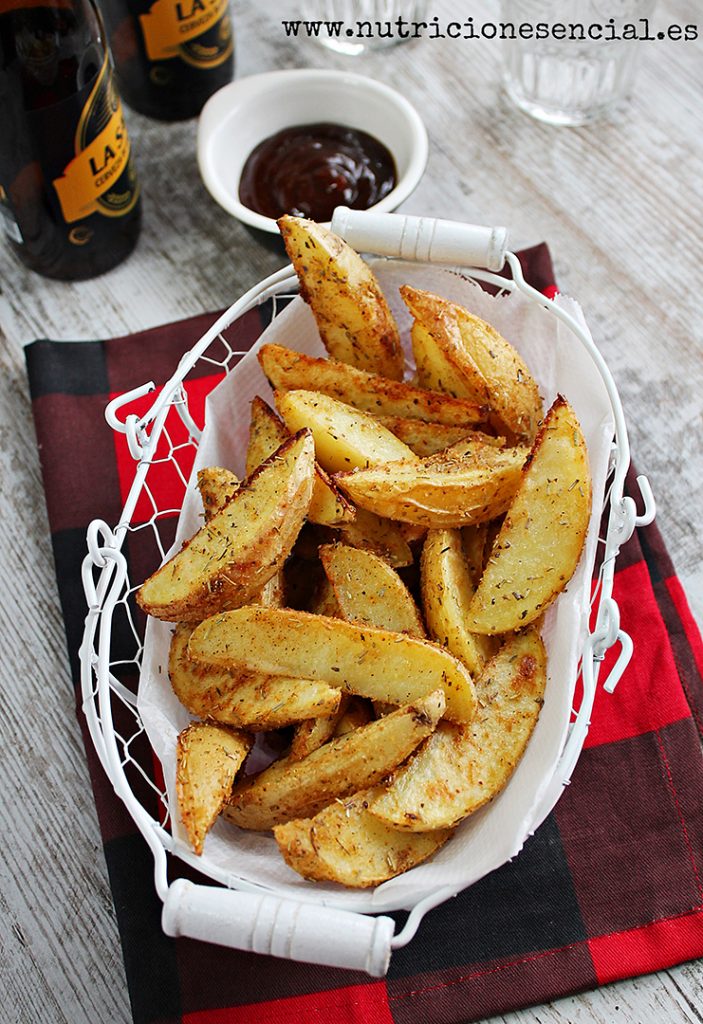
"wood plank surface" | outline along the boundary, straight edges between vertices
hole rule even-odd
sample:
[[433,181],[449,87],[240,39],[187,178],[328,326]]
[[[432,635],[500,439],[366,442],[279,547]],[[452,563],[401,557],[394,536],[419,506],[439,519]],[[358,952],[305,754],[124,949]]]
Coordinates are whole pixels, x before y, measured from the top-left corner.
[[[483,41],[422,40],[357,59],[334,55],[315,44],[286,40],[280,17],[297,15],[298,4],[241,0],[234,5],[239,75],[295,66],[336,67],[368,74],[400,89],[422,112],[432,140],[427,174],[403,210],[473,222],[510,225],[512,247],[549,240],[561,288],[578,298],[618,385],[629,425],[634,461],[651,481],[659,506],[658,520],[695,613],[703,619],[702,515],[703,357],[699,287],[703,248],[703,55],[701,42],[646,42],[632,103],[611,122],[577,130],[544,127],[512,108],[500,92],[500,44]],[[117,1024],[131,1020],[113,910],[71,688],[21,346],[37,337],[84,339],[112,336],[224,306],[283,262],[282,253],[265,248],[215,204],[200,181],[195,156],[196,122],[163,126],[130,112],[128,120],[144,192],[144,228],[137,250],[123,265],[102,278],[74,285],[47,281],[25,270],[0,246],[0,550],[4,715],[0,818],[5,850],[0,866],[0,1023]],[[508,1024],[703,1023],[703,965],[695,963],[496,1019]],[[698,23],[703,37],[703,10],[694,0],[660,0],[654,25]],[[498,16],[497,4],[468,0],[460,15],[480,20]],[[435,0],[430,11],[445,21],[457,16],[452,0]]]

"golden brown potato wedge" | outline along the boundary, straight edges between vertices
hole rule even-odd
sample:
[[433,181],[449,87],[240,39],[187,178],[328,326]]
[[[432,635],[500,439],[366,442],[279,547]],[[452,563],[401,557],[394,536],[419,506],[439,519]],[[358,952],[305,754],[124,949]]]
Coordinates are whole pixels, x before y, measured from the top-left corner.
[[494,424],[500,429],[503,424],[516,438],[532,441],[543,413],[543,408],[537,385],[525,362],[512,345],[491,325],[459,306],[453,306],[465,349],[488,383],[489,391],[489,403],[497,417]]
[[566,586],[577,566],[584,544],[591,513],[592,495],[587,449],[581,429],[571,406],[560,395],[549,410],[523,471],[519,487],[494,544],[485,570],[468,611],[471,631],[492,634],[518,629],[537,619]]
[[321,679],[346,691],[377,700],[405,705],[442,685],[446,694],[446,716],[457,721],[470,721],[475,712],[475,696],[471,677],[466,668],[443,648],[413,637],[293,610],[244,607],[209,618],[195,629],[189,640],[189,654],[196,659],[219,665],[240,665],[268,673]]
[[475,403],[484,409],[488,408],[488,388],[477,367],[473,366],[462,349],[460,332],[455,319],[447,314],[441,314],[422,322],[416,319],[411,329],[411,342],[415,361],[418,383],[426,388],[445,392],[452,397]]
[[177,746],[176,790],[180,815],[188,837],[196,854],[201,856],[206,835],[218,817],[226,797],[230,794],[234,780],[252,745],[253,737],[223,727],[206,723],[193,723],[179,734]]
[[286,863],[305,878],[321,881],[329,881],[355,888],[364,888],[376,885],[417,865],[436,852],[451,837],[451,830],[442,830],[431,833],[409,833],[390,828],[369,812],[368,808],[377,793],[377,789],[369,789],[331,804],[312,818],[291,821],[274,827],[274,835]]
[[426,636],[419,610],[406,586],[388,562],[373,553],[341,544],[320,547],[320,557],[344,620],[422,638]]
[[354,522],[342,525],[339,529],[339,535],[344,542],[353,547],[371,551],[388,560],[391,565],[397,568],[413,565],[414,557],[407,538],[401,524],[386,518],[380,517],[371,512],[357,508]]
[[303,218],[285,215],[278,222],[287,252],[300,281],[300,295],[311,307],[323,342],[331,356],[350,365],[396,380],[403,380],[404,359],[397,326],[382,292],[370,268],[351,247],[325,227]]
[[251,403],[249,435],[246,457],[246,472],[249,476],[254,470],[271,456],[290,435],[290,432],[282,421],[263,399],[256,395]]
[[275,394],[276,404],[290,431],[302,429],[301,425],[310,428],[315,439],[315,448],[317,460],[324,469],[331,473],[356,467],[364,467],[392,460],[415,458],[411,450],[370,415],[320,393],[308,391],[288,391]]
[[526,448],[500,449],[485,445],[479,447],[471,458],[428,465],[425,461],[387,463],[383,465],[337,474],[335,478],[341,488],[360,507],[379,515],[431,528],[458,527],[489,520],[507,510],[520,483],[521,469],[528,452]]
[[197,475],[197,483],[204,509],[205,521],[209,522],[212,517],[224,507],[240,486],[240,480],[233,472],[222,467],[207,467],[200,470]]
[[269,675],[261,672],[226,668],[196,661],[188,657],[188,641],[193,629],[192,624],[183,623],[176,627],[169,653],[169,676],[174,692],[183,705],[193,714],[225,724],[253,731],[277,729],[304,721],[312,716],[333,714],[340,705],[340,692],[322,681]]
[[[240,485],[239,478],[232,472],[221,467],[206,467],[198,472],[198,486],[203,503],[206,523],[210,521],[214,515],[223,509]],[[257,591],[251,596],[251,602],[268,607],[282,607],[284,603],[284,584],[283,571],[279,570]]]
[[359,790],[374,785],[408,757],[421,741],[435,729],[444,711],[444,695],[442,690],[437,690],[379,720],[330,741],[302,760],[293,762],[286,758],[276,762],[262,772],[245,780],[234,789],[223,809],[224,817],[244,829],[265,830],[292,819],[313,815],[336,799],[346,797]]
[[421,559],[421,585],[423,609],[431,638],[444,646],[465,664],[474,677],[481,672],[485,664],[495,653],[498,644],[492,638],[471,633],[468,628],[467,611],[475,589],[463,549],[460,531],[448,529],[428,531]]
[[349,697],[340,694],[340,701],[336,710],[331,714],[318,716],[299,723],[295,728],[291,742],[288,758],[290,762],[300,761],[336,735],[338,725],[345,714]]
[[[475,434],[470,425],[454,426],[414,419],[380,416],[379,421],[414,452],[418,457],[427,457],[443,451],[463,440]],[[480,433],[480,437],[487,436]]]
[[260,364],[273,389],[277,391],[294,390],[315,390],[356,408],[380,416],[417,419],[452,426],[473,427],[486,420],[486,412],[475,403],[452,398],[445,393],[423,389],[401,381],[392,380],[356,369],[344,363],[329,359],[314,358],[277,345],[267,344],[257,353]]
[[137,603],[151,616],[169,621],[199,621],[219,610],[235,607],[249,600],[282,566],[296,539],[310,504],[314,471],[314,441],[309,431],[302,431],[287,441],[237,490],[232,498],[182,549],[146,581],[137,593]]
[[446,462],[453,462],[471,458],[485,447],[504,448],[506,439],[502,437],[493,436],[478,431],[467,435],[461,440],[450,445],[445,449],[432,454],[424,460],[426,465],[440,465]]
[[449,368],[475,397],[477,401],[490,405],[496,418],[494,422],[499,429],[506,428],[515,437],[532,441],[542,414],[542,405],[537,386],[525,362],[513,347],[489,324],[457,305],[430,293],[406,287],[400,290],[405,300],[418,320],[432,335],[432,339],[439,348]]
[[[261,463],[271,456],[290,434],[285,424],[265,402],[257,396],[252,402],[249,444],[247,454],[246,470],[249,475]],[[320,465],[316,463],[312,495],[308,512],[308,519],[313,523],[330,526],[353,521],[355,516],[355,510]]]
[[389,826],[421,832],[454,826],[494,797],[504,787],[525,750],[541,709],[546,681],[546,654],[537,630],[532,628],[523,633],[510,636],[501,650],[486,666],[476,683],[479,707],[475,720],[465,727],[444,722],[405,767],[399,768],[385,791],[371,805],[371,811]]

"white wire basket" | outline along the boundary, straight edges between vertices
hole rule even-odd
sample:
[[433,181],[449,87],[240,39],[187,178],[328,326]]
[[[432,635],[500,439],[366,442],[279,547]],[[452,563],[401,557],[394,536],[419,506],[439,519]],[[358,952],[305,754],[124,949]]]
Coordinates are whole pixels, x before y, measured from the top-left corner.
[[[153,547],[152,571],[167,555],[173,539],[173,521],[182,504],[160,507],[155,475],[168,471],[182,502],[188,492],[190,472],[202,433],[191,408],[184,380],[197,367],[228,376],[243,353],[234,350],[223,332],[245,313],[268,302],[275,318],[282,297],[294,295],[298,282],[289,265],[260,283],[235,302],[191,348],[143,415],[127,411],[156,388],[152,381],[117,398],[105,410],[108,423],[124,436],[135,465],[134,477],[118,523],[112,527],[99,519],[90,524],[82,574],[88,609],[80,654],[83,708],[99,760],[155,857],[155,888],[164,905],[162,921],[165,932],[301,961],[362,970],[376,977],[386,973],[392,951],[410,942],[426,912],[459,892],[463,884],[432,884],[418,890],[418,898],[383,896],[383,888],[350,901],[310,882],[294,888],[238,873],[207,855],[196,857],[181,838],[168,786],[135,756],[136,747],[145,745],[145,723],[137,702],[145,646],[133,596],[144,580],[131,578],[124,544],[130,536],[145,530]],[[618,607],[612,596],[616,556],[636,527],[651,522],[656,510],[647,478],[637,477],[644,507],[641,515],[624,488],[630,457],[626,426],[616,386],[582,319],[566,304],[554,303],[525,282],[518,258],[506,249],[505,230],[385,214],[359,214],[339,208],[331,227],[360,251],[378,254],[409,270],[413,266],[442,264],[461,269],[462,276],[508,295],[517,292],[563,324],[591,362],[607,394],[613,424],[607,488],[603,487],[605,534],[600,540],[602,558],[593,597],[595,627],[582,638],[580,687],[554,763],[544,779],[511,856],[552,810],[571,776],[586,737],[602,660],[610,647],[619,642],[620,652],[603,687],[612,692],[631,658],[633,641],[620,626]],[[167,856],[175,855],[218,885],[198,885],[180,878],[169,885]],[[397,933],[387,911],[409,910],[405,926]],[[496,274],[507,261],[512,280]],[[600,521],[600,507],[592,514]]]

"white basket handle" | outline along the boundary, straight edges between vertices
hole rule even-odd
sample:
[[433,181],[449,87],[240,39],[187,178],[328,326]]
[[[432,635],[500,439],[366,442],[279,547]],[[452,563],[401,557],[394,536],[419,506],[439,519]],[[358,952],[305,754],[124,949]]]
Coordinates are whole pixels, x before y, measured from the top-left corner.
[[503,227],[486,227],[439,219],[355,210],[344,207],[336,207],[331,223],[331,230],[342,237],[357,251],[371,253],[418,262],[428,262],[499,271],[504,265],[507,242],[507,229]]
[[372,917],[277,897],[194,884],[184,879],[178,879],[169,887],[163,907],[162,924],[165,934],[174,937],[181,935],[233,948],[316,964],[364,971],[375,978],[385,976],[389,963],[395,922],[389,917]]

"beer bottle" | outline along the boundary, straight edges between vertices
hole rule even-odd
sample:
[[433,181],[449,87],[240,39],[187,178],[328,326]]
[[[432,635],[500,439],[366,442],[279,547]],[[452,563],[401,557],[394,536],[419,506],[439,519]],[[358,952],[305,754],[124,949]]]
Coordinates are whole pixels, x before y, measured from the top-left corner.
[[93,0],[0,0],[0,219],[11,247],[28,267],[48,277],[71,280],[93,277],[112,268],[131,252],[139,235],[141,214],[139,192],[120,101],[116,91],[103,26]]
[[209,97],[232,79],[234,68],[234,43],[228,0],[100,0],[115,64],[118,86],[121,96],[132,108],[152,118],[171,121],[195,117]]

